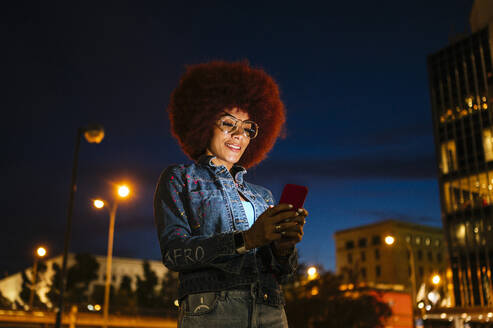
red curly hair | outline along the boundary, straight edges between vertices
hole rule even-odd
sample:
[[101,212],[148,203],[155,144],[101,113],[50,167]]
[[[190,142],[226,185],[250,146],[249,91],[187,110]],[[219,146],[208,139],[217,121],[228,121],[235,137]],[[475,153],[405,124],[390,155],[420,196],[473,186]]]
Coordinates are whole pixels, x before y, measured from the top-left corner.
[[247,61],[237,62],[214,61],[188,67],[181,79],[178,86],[172,93],[168,110],[172,134],[178,141],[185,154],[193,160],[197,160],[206,150],[212,137],[214,125],[225,109],[238,108],[248,113],[251,120],[255,121],[259,126],[258,136],[252,140],[237,164],[249,168],[261,162],[274,145],[285,123],[285,109],[280,97],[278,86],[275,82],[264,70],[251,67]]

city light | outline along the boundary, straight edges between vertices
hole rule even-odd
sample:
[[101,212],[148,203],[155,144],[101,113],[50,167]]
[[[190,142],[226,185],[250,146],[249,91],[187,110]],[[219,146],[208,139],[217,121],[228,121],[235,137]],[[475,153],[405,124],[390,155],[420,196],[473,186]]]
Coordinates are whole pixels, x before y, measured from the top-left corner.
[[118,195],[123,198],[127,197],[129,195],[130,191],[130,189],[125,185],[123,185],[118,187]]
[[396,239],[392,236],[390,235],[385,237],[385,242],[387,245],[391,245],[394,244],[395,240]]
[[95,312],[96,311],[100,311],[101,310],[101,306],[98,304],[97,303],[94,307]]
[[440,283],[441,279],[439,275],[438,274],[434,274],[436,275],[433,275],[432,279],[432,283],[435,285],[438,285]]
[[105,204],[104,201],[100,200],[101,199],[97,199],[95,200],[94,200],[93,204],[95,205],[93,206],[99,209],[103,208]]
[[105,135],[103,126],[102,126],[98,124],[94,124],[87,127],[84,132],[84,136],[87,142],[99,144],[104,138]]
[[429,300],[434,304],[436,304],[440,298],[440,297],[439,293],[435,291],[430,291],[432,292],[429,292],[427,296],[428,300]]
[[423,309],[425,305],[424,302],[420,301],[417,306],[419,309]]
[[38,248],[36,252],[39,257],[43,257],[45,256],[47,252],[45,248],[43,247],[38,247]]
[[432,307],[430,306],[432,305],[427,304],[429,305],[426,305],[425,309],[426,311],[430,311]]
[[307,269],[308,278],[309,280],[313,280],[317,278],[317,271],[316,267],[312,266]]

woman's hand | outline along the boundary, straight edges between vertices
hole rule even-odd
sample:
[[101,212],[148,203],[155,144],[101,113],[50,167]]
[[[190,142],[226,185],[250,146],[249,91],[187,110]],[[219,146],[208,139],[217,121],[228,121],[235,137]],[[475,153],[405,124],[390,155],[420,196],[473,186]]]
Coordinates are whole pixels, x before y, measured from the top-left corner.
[[269,244],[273,241],[281,239],[283,236],[290,237],[298,234],[299,229],[295,228],[299,225],[298,215],[299,217],[301,213],[292,210],[292,205],[286,204],[281,204],[269,208],[259,216],[250,229],[244,232],[245,246],[246,249],[250,249],[260,247]]
[[291,221],[296,223],[296,225],[286,230],[285,231],[281,239],[275,241],[273,244],[274,251],[276,255],[281,256],[289,254],[293,251],[293,247],[302,240],[303,236],[303,227],[306,221],[306,217],[308,216],[308,212],[305,208],[301,208],[297,210],[297,216]]

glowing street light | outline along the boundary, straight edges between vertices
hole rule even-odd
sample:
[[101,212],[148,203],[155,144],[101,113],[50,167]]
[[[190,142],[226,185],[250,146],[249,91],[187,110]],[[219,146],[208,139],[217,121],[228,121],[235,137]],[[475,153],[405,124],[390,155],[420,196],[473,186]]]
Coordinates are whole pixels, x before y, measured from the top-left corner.
[[435,286],[436,285],[440,284],[441,280],[441,277],[437,274],[436,274],[432,276],[432,282]]
[[[109,308],[109,301],[111,281],[112,254],[114,237],[114,229],[117,206],[118,202],[116,200],[111,204],[100,199],[96,199],[93,203],[94,207],[101,209],[107,204],[109,205],[110,222],[108,237],[107,257],[106,270],[106,274],[105,289],[103,311],[104,322],[103,327],[105,328],[107,327]],[[120,185],[117,189],[117,195],[121,198],[126,198],[130,194],[130,190],[128,186],[124,185]],[[94,308],[98,311],[100,311],[95,308],[100,305],[96,305]]]
[[386,239],[384,239],[386,244],[389,245],[393,245],[395,241],[395,238],[393,236],[389,235],[384,238]]
[[313,280],[317,278],[318,274],[316,267],[312,266],[307,269],[308,278],[309,280]]
[[129,195],[130,191],[130,189],[125,185],[123,185],[118,187],[118,194],[121,198],[125,198]]
[[38,257],[42,258],[43,257],[47,254],[47,252],[45,248],[41,246],[40,248],[39,246],[36,252],[38,256]]
[[96,201],[95,199],[93,203],[94,207],[95,207],[99,209],[103,208],[105,204],[104,201],[103,201],[100,199],[96,199]]

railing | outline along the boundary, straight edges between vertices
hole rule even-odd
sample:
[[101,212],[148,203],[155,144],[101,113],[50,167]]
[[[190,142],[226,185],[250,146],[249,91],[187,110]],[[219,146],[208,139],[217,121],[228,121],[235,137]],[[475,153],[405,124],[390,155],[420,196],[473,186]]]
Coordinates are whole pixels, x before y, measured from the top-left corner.
[[[176,328],[177,324],[176,320],[157,317],[143,316],[112,315],[110,314],[108,318],[108,326],[111,327],[159,328]],[[55,312],[36,311],[0,310],[0,325],[3,323],[15,324],[17,326],[21,326],[21,324],[29,324],[30,327],[35,324],[52,326],[55,322]],[[68,313],[64,313],[62,317],[62,324],[70,327],[83,326],[89,326],[94,327],[103,325],[103,317],[101,313],[78,313],[76,306]]]

